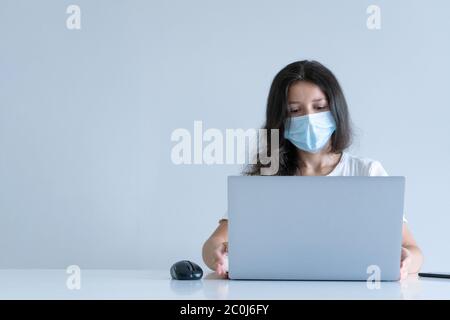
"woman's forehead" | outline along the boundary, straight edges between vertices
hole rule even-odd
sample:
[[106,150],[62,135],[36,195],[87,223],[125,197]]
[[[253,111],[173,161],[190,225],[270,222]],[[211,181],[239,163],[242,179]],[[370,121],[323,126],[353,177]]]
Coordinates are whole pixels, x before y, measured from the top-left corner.
[[299,81],[294,83],[289,87],[288,94],[288,99],[290,103],[309,101],[319,101],[322,99],[326,99],[326,97],[322,90],[318,86],[313,83],[305,81]]

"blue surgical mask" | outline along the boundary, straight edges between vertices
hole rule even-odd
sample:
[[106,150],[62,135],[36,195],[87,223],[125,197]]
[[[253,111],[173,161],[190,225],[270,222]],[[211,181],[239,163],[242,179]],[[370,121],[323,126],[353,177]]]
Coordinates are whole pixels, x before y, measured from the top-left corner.
[[336,123],[330,111],[326,111],[324,112],[316,113],[303,116],[293,117],[290,118],[290,126],[285,128],[284,137],[294,144],[299,149],[312,153],[318,153],[326,144],[335,130],[336,128]]

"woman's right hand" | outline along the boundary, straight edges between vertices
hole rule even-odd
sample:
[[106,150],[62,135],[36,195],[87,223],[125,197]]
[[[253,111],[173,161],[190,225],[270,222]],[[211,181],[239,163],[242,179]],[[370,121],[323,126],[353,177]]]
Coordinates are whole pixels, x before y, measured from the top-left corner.
[[214,269],[216,273],[220,276],[227,278],[228,276],[228,242],[222,242],[215,248],[213,252],[214,262]]

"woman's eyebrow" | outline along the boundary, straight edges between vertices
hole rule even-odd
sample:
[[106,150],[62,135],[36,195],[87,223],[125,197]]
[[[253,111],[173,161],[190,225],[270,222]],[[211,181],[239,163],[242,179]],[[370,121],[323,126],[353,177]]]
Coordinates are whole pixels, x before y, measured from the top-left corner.
[[[325,100],[327,99],[324,98],[317,98],[312,100],[314,102]],[[294,103],[302,103],[301,101],[297,101],[291,100],[293,101],[288,101],[289,104]]]

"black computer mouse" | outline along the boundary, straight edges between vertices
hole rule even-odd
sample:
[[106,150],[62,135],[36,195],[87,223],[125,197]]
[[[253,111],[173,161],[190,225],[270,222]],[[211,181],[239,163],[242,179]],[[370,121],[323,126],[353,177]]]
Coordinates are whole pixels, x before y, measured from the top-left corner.
[[201,279],[203,275],[203,271],[200,266],[197,265],[197,264],[187,260],[184,260],[174,263],[170,269],[170,273],[173,279],[180,280],[196,280]]

